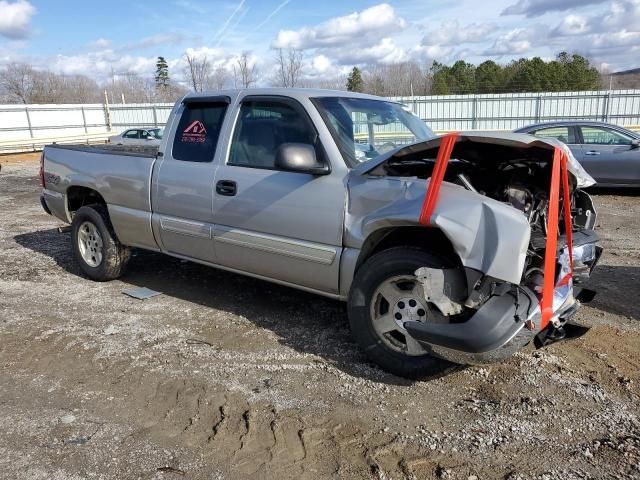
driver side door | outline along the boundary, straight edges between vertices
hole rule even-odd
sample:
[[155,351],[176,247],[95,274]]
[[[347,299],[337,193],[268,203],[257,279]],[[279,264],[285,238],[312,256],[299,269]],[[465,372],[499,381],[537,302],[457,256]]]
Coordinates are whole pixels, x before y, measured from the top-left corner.
[[237,107],[235,123],[226,155],[216,172],[214,200],[214,242],[218,264],[237,270],[325,292],[337,293],[346,192],[343,172],[337,168],[326,176],[280,170],[274,165],[277,149],[284,143],[301,143],[313,145],[318,159],[329,162],[315,127],[303,106],[293,98],[273,96],[246,96]]

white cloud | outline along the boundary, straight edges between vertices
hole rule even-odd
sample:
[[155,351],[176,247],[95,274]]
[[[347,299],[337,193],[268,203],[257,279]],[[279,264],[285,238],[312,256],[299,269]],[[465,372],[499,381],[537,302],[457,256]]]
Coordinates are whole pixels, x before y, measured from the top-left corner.
[[387,37],[382,39],[377,43],[371,46],[365,47],[362,46],[356,49],[335,49],[332,53],[335,58],[340,64],[359,65],[371,63],[380,63],[385,64],[404,61],[408,59],[407,54],[404,50],[396,45],[393,39]]
[[156,57],[147,57],[127,55],[121,55],[110,49],[85,54],[69,55],[64,55],[60,54],[46,61],[48,68],[55,72],[69,75],[78,74],[88,75],[98,79],[108,77],[113,73],[117,74],[134,73],[142,76],[149,75],[155,68]]
[[622,28],[636,31],[640,31],[640,0],[622,0],[618,1],[613,1],[610,5],[608,13],[601,17],[597,16],[592,20],[598,22],[603,33],[608,29]]
[[185,53],[189,56],[194,57],[198,59],[203,59],[205,56],[210,62],[215,63],[225,58],[225,53],[224,49],[220,48],[212,48],[203,46],[196,48],[187,48]]
[[552,34],[555,35],[564,36],[583,35],[587,33],[592,29],[589,23],[589,20],[586,16],[571,14],[566,16],[558,26],[553,30]]
[[434,60],[437,60],[441,62],[447,62],[453,58],[451,58],[454,51],[454,48],[450,46],[432,45],[419,45],[410,50],[410,52],[412,57],[420,59],[428,63]]
[[452,20],[444,23],[437,29],[427,32],[423,38],[421,44],[425,46],[450,46],[459,45],[465,43],[476,43],[485,41],[488,35],[495,30],[495,26],[489,23],[473,23],[465,26],[461,26],[458,20]]
[[311,66],[314,71],[319,74],[322,74],[328,71],[332,68],[332,63],[330,59],[324,55],[320,54],[312,58],[311,62]]
[[106,49],[111,47],[112,43],[110,40],[103,38],[99,38],[90,44],[89,46],[93,48],[102,49]]
[[523,54],[530,50],[531,46],[530,35],[531,37],[531,30],[523,28],[517,28],[511,30],[500,36],[495,40],[493,44],[485,53],[487,55],[518,55]]
[[599,34],[594,36],[593,39],[592,47],[596,49],[600,49],[618,47],[623,47],[640,46],[640,32],[635,32],[621,31],[619,32],[604,34]]
[[624,68],[637,67],[637,53],[640,49],[640,0],[616,0],[610,3],[607,10],[583,16],[575,15],[568,15],[552,31],[552,36],[556,38],[554,43],[561,43],[564,50],[580,52],[586,55],[599,65],[605,63]]
[[296,30],[280,30],[272,44],[274,48],[285,48],[308,49],[323,47],[343,47],[354,42],[360,42],[374,34],[387,34],[399,31],[406,26],[405,20],[397,15],[394,10],[389,4],[383,3],[349,15],[333,18],[314,27],[306,27]]
[[578,8],[593,4],[605,3],[608,0],[519,0],[518,2],[507,7],[502,13],[502,15],[523,15],[530,17],[540,16],[549,12],[558,11],[564,11]]
[[13,39],[27,38],[31,32],[31,26],[30,24],[32,16],[36,14],[36,9],[28,0],[18,0],[12,3],[6,0],[0,0],[0,35]]

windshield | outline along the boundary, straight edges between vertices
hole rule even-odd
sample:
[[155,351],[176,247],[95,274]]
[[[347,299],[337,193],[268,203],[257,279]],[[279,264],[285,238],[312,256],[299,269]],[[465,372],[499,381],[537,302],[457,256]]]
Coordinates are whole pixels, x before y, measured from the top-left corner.
[[148,131],[150,135],[151,136],[157,139],[162,139],[163,135],[163,129],[159,128],[155,128],[157,129],[152,129],[148,130]]
[[325,121],[341,152],[348,166],[353,167],[359,163],[366,161],[397,147],[433,138],[434,134],[419,117],[413,114],[408,108],[396,103],[379,100],[343,97],[321,97],[312,99]]

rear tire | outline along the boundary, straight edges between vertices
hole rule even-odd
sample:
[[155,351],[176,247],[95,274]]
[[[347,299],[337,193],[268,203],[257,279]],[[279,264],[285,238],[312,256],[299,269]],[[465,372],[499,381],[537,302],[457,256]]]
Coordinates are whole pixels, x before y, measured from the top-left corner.
[[131,250],[119,242],[114,232],[105,206],[97,204],[82,207],[75,213],[72,224],[72,249],[74,258],[85,275],[94,281],[109,281],[119,278],[123,273],[130,257]]
[[[380,332],[379,321],[374,318],[376,306],[371,303],[380,301],[378,293],[388,282],[411,277],[415,277],[414,272],[421,267],[443,268],[447,264],[437,257],[415,247],[395,247],[376,254],[367,260],[358,270],[353,281],[348,301],[348,315],[352,333],[357,342],[372,361],[388,372],[403,377],[414,379],[436,378],[460,368],[460,366],[435,357],[423,351],[416,350],[417,344],[410,348],[409,340],[405,336],[406,351],[402,350],[402,328],[393,334],[400,340],[394,345],[394,339],[387,340]],[[424,310],[420,308],[417,314],[426,317]],[[390,315],[393,305],[388,305]],[[408,292],[407,298],[413,298]]]

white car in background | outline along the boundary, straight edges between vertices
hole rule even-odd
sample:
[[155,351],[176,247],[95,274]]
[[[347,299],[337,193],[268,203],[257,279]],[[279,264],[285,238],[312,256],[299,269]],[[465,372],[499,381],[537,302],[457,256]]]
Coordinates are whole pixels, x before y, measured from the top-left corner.
[[126,130],[118,135],[109,137],[109,143],[117,145],[140,146],[159,146],[161,142],[163,134],[163,128],[136,128]]

